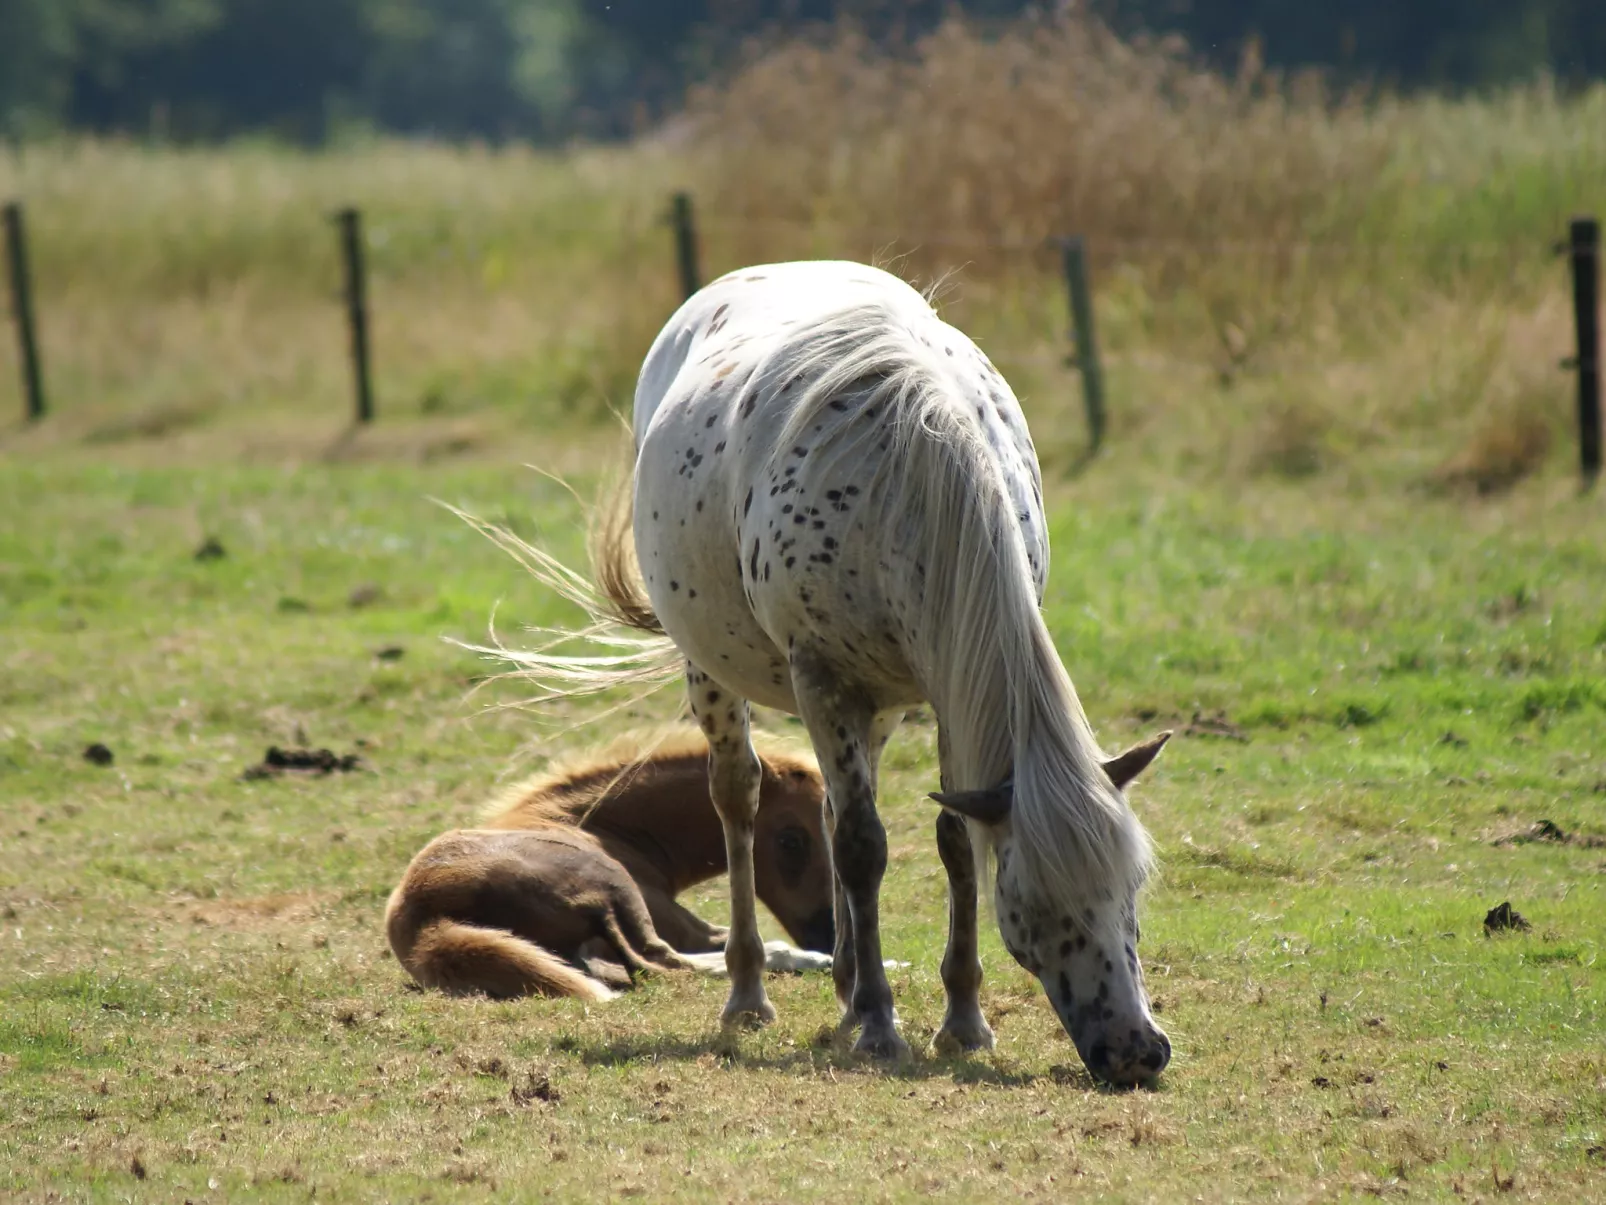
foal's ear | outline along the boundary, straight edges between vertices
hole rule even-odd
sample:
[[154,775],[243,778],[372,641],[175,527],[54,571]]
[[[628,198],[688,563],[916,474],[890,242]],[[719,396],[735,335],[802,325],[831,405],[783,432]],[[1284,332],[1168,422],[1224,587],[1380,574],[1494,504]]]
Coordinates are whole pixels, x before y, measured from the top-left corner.
[[931,793],[930,797],[944,807],[960,815],[991,825],[998,824],[1008,817],[1013,803],[1013,781],[1008,781],[996,787],[970,791],[942,792]]
[[1145,741],[1138,743],[1115,757],[1102,763],[1104,771],[1118,790],[1123,789],[1154,761],[1173,734],[1167,730]]

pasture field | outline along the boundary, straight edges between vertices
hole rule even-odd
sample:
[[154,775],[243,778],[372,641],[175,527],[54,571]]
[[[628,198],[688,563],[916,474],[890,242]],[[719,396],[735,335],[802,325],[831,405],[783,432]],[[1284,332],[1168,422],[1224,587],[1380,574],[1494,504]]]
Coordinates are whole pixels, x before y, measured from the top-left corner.
[[[519,460],[553,450],[532,442],[488,456],[207,465],[134,444],[0,459],[0,1049],[0,1197],[22,1200],[641,1199],[778,1200],[1101,1196],[1111,1200],[1606,1199],[1606,514],[1554,472],[1485,502],[1357,489],[1343,477],[1200,486],[1120,454],[1055,485],[1050,625],[1106,746],[1169,725],[1180,734],[1132,796],[1164,859],[1144,912],[1142,959],[1177,1055],[1156,1092],[1111,1093],[1092,1086],[1037,988],[984,924],[985,1005],[1000,1040],[993,1056],[866,1066],[832,1042],[835,1005],[825,975],[773,980],[780,1021],[764,1033],[721,1036],[722,983],[669,977],[610,1005],[456,1000],[410,991],[379,930],[383,902],[411,854],[545,748],[531,717],[481,706],[517,697],[505,684],[464,697],[486,665],[440,637],[478,638],[496,601],[502,629],[568,619],[504,556],[427,498],[462,504],[578,560],[580,505]],[[944,884],[931,839],[934,730],[917,714],[889,748],[883,812],[894,849],[883,912],[902,1024],[918,1050],[940,1022]],[[267,746],[306,743],[362,756],[357,773],[242,781]],[[672,691],[562,739],[571,745],[677,709]],[[1508,899],[1533,928],[1486,938],[1485,911]],[[1545,819],[1568,838],[1516,842]],[[711,916],[722,910],[719,884],[695,901]],[[84,760],[91,742],[113,751],[109,767]],[[224,555],[195,559],[208,536]]]
[[[12,341],[0,338],[0,1198],[21,1200],[960,1199],[1606,1201],[1606,505],[1572,480],[1570,302],[1552,246],[1572,214],[1606,209],[1605,92],[1530,88],[1466,100],[1333,97],[1312,81],[1206,75],[1166,48],[1121,47],[1069,24],[978,40],[956,25],[894,63],[852,40],[785,47],[694,102],[684,123],[629,148],[562,153],[363,143],[312,155],[261,144],[211,150],[73,142],[0,152],[0,193],[27,201],[51,413],[22,429]],[[1131,793],[1163,860],[1146,902],[1140,955],[1176,1056],[1155,1092],[1096,1089],[1040,993],[984,922],[985,1007],[999,1037],[991,1057],[933,1059],[946,890],[932,838],[935,737],[929,715],[914,715],[887,751],[883,808],[893,851],[882,916],[911,1064],[866,1066],[837,1045],[827,976],[774,979],[779,1022],[763,1033],[719,1034],[723,983],[666,977],[611,1005],[453,1000],[409,990],[379,931],[383,903],[414,851],[546,754],[674,714],[673,690],[604,717],[602,704],[536,716],[486,707],[518,698],[487,662],[443,640],[573,620],[500,552],[429,499],[459,504],[579,563],[583,505],[526,461],[564,476],[587,498],[622,450],[615,424],[649,340],[677,300],[663,206],[677,186],[697,193],[706,275],[749,261],[816,255],[874,257],[939,290],[945,315],[975,335],[1021,395],[1049,480],[1053,559],[1045,612],[1101,740],[1110,749],[1165,725],[1180,734]],[[1088,464],[1053,235],[1089,237],[1111,403],[1108,450]],[[379,423],[353,432],[331,209],[352,203],[368,220]],[[353,773],[242,778],[272,744],[358,754]],[[1508,899],[1532,928],[1485,937],[1484,914]],[[719,884],[693,901],[711,917],[724,909]]]

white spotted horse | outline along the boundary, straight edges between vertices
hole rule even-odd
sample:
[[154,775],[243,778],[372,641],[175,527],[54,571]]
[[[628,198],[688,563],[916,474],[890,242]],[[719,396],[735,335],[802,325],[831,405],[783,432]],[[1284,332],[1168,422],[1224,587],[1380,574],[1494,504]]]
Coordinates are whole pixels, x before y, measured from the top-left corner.
[[683,304],[657,337],[641,371],[634,404],[633,565],[621,510],[594,546],[593,617],[661,634],[613,657],[560,658],[541,651],[514,656],[532,677],[588,687],[670,678],[684,664],[692,713],[709,739],[711,793],[725,830],[731,897],[726,1023],[772,1020],[754,901],[753,838],[761,772],[748,727],[750,701],[800,715],[825,776],[837,899],[835,982],[845,1025],[860,1029],[855,1049],[883,1057],[904,1054],[881,952],[878,896],[887,861],[887,840],[876,810],[878,758],[907,707],[929,702],[939,725],[938,850],[949,880],[950,930],[941,972],[948,1004],[936,1048],[945,1053],[993,1046],[980,1005],[976,894],[991,865],[998,927],[1011,956],[1038,978],[1091,1074],[1116,1085],[1150,1081],[1168,1064],[1171,1045],[1151,1014],[1138,958],[1137,899],[1152,861],[1147,835],[1123,795],[1127,784],[1157,756],[1169,732],[1105,760],[1040,613],[1049,555],[1040,470],[1018,400],[985,355],[911,287],[884,271],[851,262],[799,262],[740,269],[710,284]]

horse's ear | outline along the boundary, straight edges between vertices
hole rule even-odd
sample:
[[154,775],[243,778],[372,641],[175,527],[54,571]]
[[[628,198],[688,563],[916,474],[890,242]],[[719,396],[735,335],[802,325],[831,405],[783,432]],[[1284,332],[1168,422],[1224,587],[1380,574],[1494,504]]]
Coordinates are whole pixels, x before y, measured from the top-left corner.
[[991,825],[997,825],[1009,816],[1013,800],[1013,782],[1009,781],[995,787],[970,791],[942,792],[931,793],[930,797],[944,807],[960,815]]
[[1118,790],[1123,789],[1154,761],[1173,734],[1167,730],[1126,750],[1115,757],[1103,762],[1103,769]]

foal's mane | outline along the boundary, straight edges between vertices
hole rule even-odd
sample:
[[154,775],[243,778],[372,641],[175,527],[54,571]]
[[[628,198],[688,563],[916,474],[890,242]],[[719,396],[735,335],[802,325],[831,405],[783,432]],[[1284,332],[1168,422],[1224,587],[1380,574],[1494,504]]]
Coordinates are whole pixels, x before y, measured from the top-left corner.
[[[542,772],[507,789],[484,807],[480,824],[500,828],[532,829],[579,826],[634,792],[653,789],[664,772],[697,770],[706,766],[709,751],[705,737],[696,729],[678,725],[654,730],[625,733],[592,750],[555,757]],[[796,773],[817,778],[818,770],[809,756],[776,737],[754,731],[753,740],[766,777],[782,777]],[[664,792],[664,802],[681,807],[697,799],[682,792]]]
[[[928,309],[886,301],[849,306],[800,332],[773,363],[808,383],[774,446],[782,451],[809,439],[823,480],[833,464],[874,463],[863,524],[882,541],[883,589],[901,627],[900,643],[944,730],[949,790],[982,789],[1012,779],[1017,875],[1034,895],[1080,917],[1090,905],[1141,886],[1152,858],[1146,833],[1100,766],[1103,756],[1040,613],[1027,550],[1001,463],[968,399],[961,394],[952,351],[928,341],[934,334],[974,355],[968,339],[942,325]],[[992,842],[973,824],[973,837],[983,850]]]

